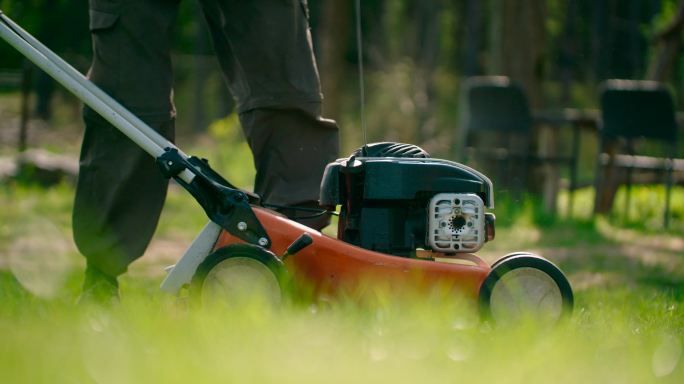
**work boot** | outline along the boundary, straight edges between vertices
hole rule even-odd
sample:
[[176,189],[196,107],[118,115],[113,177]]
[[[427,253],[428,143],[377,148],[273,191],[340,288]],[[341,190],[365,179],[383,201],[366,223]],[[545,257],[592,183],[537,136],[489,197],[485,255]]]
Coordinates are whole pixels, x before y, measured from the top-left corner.
[[108,275],[88,263],[85,272],[85,277],[81,294],[78,300],[78,305],[102,305],[107,306],[115,303],[119,301],[119,289],[117,278]]

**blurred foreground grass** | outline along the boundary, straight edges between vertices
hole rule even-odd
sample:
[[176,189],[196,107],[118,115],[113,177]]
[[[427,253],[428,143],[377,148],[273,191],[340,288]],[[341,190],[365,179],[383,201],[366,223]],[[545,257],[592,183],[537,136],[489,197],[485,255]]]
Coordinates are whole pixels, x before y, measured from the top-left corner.
[[[684,379],[684,239],[682,235],[684,190],[678,187],[673,198],[673,228],[667,233],[660,226],[661,189],[637,188],[633,200],[644,220],[594,219],[588,216],[592,191],[580,190],[571,220],[564,211],[557,217],[542,213],[533,199],[497,200],[498,238],[483,249],[482,256],[491,261],[515,249],[537,252],[557,263],[567,274],[576,292],[576,310],[572,319],[555,330],[543,330],[533,324],[497,329],[478,322],[471,306],[461,302],[427,297],[397,300],[380,295],[376,303],[363,305],[349,300],[311,304],[292,304],[275,311],[255,304],[237,311],[215,310],[188,310],[186,304],[162,293],[158,288],[165,265],[175,262],[207,219],[192,198],[173,186],[156,237],[146,256],[132,265],[130,273],[122,278],[122,303],[109,311],[87,311],[74,306],[82,276],[82,261],[71,241],[70,216],[73,188],[66,184],[48,190],[25,185],[0,185],[0,314],[0,382],[85,382],[108,383],[147,382],[397,382],[530,382],[681,383]],[[239,186],[247,186],[253,174],[246,147],[219,154],[209,142],[200,144],[213,164]]]
[[[70,241],[71,186],[45,190],[28,186],[4,186],[0,188],[0,255],[0,382],[85,382],[108,383],[141,382],[433,382],[531,382],[680,383],[684,378],[682,347],[684,340],[684,259],[681,234],[614,226],[606,219],[592,220],[580,216],[571,221],[538,213],[533,202],[500,202],[497,211],[501,224],[497,239],[485,247],[484,256],[490,260],[517,249],[535,250],[562,266],[576,289],[576,310],[573,319],[555,330],[543,330],[530,323],[516,328],[495,329],[478,323],[471,307],[455,300],[428,298],[401,301],[384,298],[369,306],[347,301],[319,304],[289,305],[276,311],[256,305],[236,311],[196,311],[157,290],[164,264],[174,262],[205,221],[201,210],[179,189],[173,188],[151,253],[136,263],[122,280],[123,302],[110,311],[90,312],[73,306],[81,279],[81,260]],[[579,208],[589,196],[579,197]]]
[[576,312],[572,320],[553,330],[540,329],[534,324],[497,328],[479,324],[468,307],[457,301],[416,300],[402,301],[382,300],[368,307],[345,301],[327,305],[289,306],[276,310],[254,305],[231,311],[188,310],[171,298],[149,293],[143,282],[130,282],[122,303],[108,311],[87,311],[74,307],[69,300],[39,300],[27,294],[8,273],[0,274],[0,336],[0,378],[6,383],[69,382],[123,383],[136,382],[247,382],[319,383],[382,382],[408,383],[423,382],[572,383],[589,382],[612,383],[680,383],[684,375],[682,348],[684,321],[682,302],[665,293],[631,291],[625,288],[579,292]]

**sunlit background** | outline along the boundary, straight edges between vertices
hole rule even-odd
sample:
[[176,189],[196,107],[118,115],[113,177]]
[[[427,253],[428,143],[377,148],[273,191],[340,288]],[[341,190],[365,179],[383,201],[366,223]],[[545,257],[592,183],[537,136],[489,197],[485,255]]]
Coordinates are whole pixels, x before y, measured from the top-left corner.
[[[435,157],[467,162],[493,177],[496,193],[497,239],[479,252],[488,262],[517,249],[540,253],[561,267],[573,285],[577,302],[574,317],[556,330],[538,330],[533,323],[509,330],[479,324],[468,303],[431,298],[395,299],[381,292],[372,304],[348,300],[288,305],[278,311],[256,305],[237,312],[197,311],[157,290],[166,266],[175,262],[206,222],[203,212],[184,191],[173,185],[156,236],[145,256],[134,263],[122,282],[122,303],[111,311],[91,313],[75,309],[84,264],[71,240],[71,211],[82,127],[80,103],[0,41],[0,382],[135,382],[139,381],[340,382],[365,381],[420,382],[550,382],[680,383],[684,378],[682,347],[684,334],[684,171],[674,171],[669,226],[664,226],[665,173],[636,173],[628,202],[625,173],[616,175],[600,194],[609,201],[598,210],[595,202],[601,134],[601,86],[606,79],[653,80],[662,81],[672,94],[676,111],[684,110],[684,62],[681,48],[684,3],[674,0],[421,0],[362,0],[361,5],[368,141],[398,141],[419,144]],[[251,189],[254,167],[195,0],[181,0],[174,50],[178,143],[187,152],[208,158],[213,166],[236,185]],[[310,22],[325,98],[324,112],[341,126],[342,157],[362,145],[353,0],[309,0]],[[59,0],[0,0],[0,9],[85,73],[91,56],[86,2]],[[507,75],[526,99],[530,131],[509,140],[500,132],[469,132],[468,78]],[[556,156],[575,158],[576,179],[567,163],[516,162],[513,156],[493,160],[476,157],[492,153],[540,158]],[[659,142],[637,143],[644,156],[668,155]],[[675,156],[684,159],[681,126]]]

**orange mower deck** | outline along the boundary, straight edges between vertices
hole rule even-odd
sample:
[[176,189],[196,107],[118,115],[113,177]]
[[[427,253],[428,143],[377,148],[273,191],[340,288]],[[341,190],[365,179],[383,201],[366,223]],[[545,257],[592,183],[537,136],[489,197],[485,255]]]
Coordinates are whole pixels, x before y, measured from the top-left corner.
[[[318,293],[333,294],[354,291],[365,283],[381,282],[392,290],[409,287],[428,291],[436,287],[455,291],[469,298],[476,299],[481,285],[490,271],[490,267],[475,255],[469,254],[454,256],[433,253],[434,257],[454,259],[468,263],[440,262],[429,259],[408,258],[383,254],[358,247],[328,236],[303,225],[287,219],[270,210],[254,207],[255,214],[266,229],[272,241],[271,250],[277,255],[282,255],[290,244],[306,231],[314,239],[312,244],[285,261],[286,268],[297,277],[303,277]],[[214,248],[218,249],[229,245],[244,242],[226,231],[222,231]]]

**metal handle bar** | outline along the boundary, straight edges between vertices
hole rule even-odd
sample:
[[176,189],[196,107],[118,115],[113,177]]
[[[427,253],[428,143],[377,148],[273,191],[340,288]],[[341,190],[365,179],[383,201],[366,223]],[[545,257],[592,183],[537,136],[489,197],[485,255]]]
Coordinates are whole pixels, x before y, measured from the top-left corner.
[[[150,127],[90,81],[78,71],[23,29],[0,11],[0,36],[37,66],[56,80],[130,139],[153,157],[158,158],[166,152],[166,148],[176,149],[183,159],[189,158],[173,144]],[[189,169],[185,169],[177,176],[187,183],[192,182],[194,175]]]

